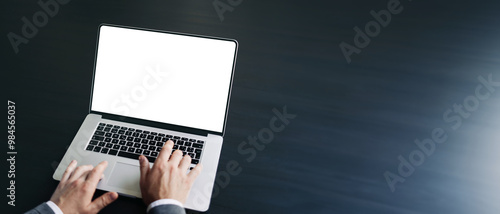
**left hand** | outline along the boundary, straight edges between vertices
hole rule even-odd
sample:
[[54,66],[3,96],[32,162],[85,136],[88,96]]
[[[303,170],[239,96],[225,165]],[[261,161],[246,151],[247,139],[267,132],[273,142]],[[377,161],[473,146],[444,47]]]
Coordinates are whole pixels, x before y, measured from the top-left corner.
[[50,200],[56,204],[65,214],[74,213],[97,213],[102,209],[117,199],[119,195],[115,192],[109,192],[92,201],[92,197],[95,192],[98,183],[102,176],[104,169],[108,166],[106,161],[101,162],[95,167],[87,165],[76,167],[77,163],[74,159],[69,165],[64,173],[60,182]]

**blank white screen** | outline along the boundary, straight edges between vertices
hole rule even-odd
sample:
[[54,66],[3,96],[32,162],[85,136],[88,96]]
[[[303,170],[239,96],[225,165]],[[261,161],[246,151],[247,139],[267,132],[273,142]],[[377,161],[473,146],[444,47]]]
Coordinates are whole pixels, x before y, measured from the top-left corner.
[[236,47],[236,42],[230,41],[204,38],[107,26],[101,26],[99,38],[91,109],[96,111],[155,121],[217,132],[222,132],[223,128]]

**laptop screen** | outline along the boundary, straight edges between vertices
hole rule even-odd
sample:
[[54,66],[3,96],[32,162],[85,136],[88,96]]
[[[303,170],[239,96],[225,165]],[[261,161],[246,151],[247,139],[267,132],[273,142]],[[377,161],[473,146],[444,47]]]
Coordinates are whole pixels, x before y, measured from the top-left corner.
[[91,110],[107,113],[188,127],[217,132],[223,132],[225,116],[232,76],[233,64],[235,59],[236,41],[208,38],[142,30],[103,25],[100,29],[97,52],[92,99]]

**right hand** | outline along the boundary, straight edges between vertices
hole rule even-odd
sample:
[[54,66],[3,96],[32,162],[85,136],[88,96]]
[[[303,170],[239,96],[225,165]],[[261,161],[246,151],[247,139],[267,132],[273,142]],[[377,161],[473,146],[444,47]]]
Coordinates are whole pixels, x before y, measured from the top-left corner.
[[[175,199],[183,204],[185,203],[190,190],[196,178],[200,174],[202,167],[200,163],[188,173],[186,173],[191,163],[191,158],[188,154],[183,157],[182,151],[178,150],[172,153],[173,141],[168,140],[161,150],[152,168],[150,168],[148,159],[142,155],[139,157],[140,167],[140,186],[143,199],[146,205],[160,199]],[[168,157],[172,154],[170,158]]]

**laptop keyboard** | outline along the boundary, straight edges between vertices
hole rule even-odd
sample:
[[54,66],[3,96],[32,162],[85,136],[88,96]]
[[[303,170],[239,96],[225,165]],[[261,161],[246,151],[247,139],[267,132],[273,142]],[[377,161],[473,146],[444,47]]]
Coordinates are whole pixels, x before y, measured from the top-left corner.
[[175,143],[172,152],[176,150],[180,150],[184,153],[182,154],[191,156],[192,160],[192,164],[198,164],[200,160],[201,155],[204,144],[203,140],[188,138],[161,133],[153,132],[109,124],[104,123],[100,123],[85,150],[106,154],[128,158],[137,159],[142,154],[151,162],[155,161],[164,144],[167,140],[171,140]]

